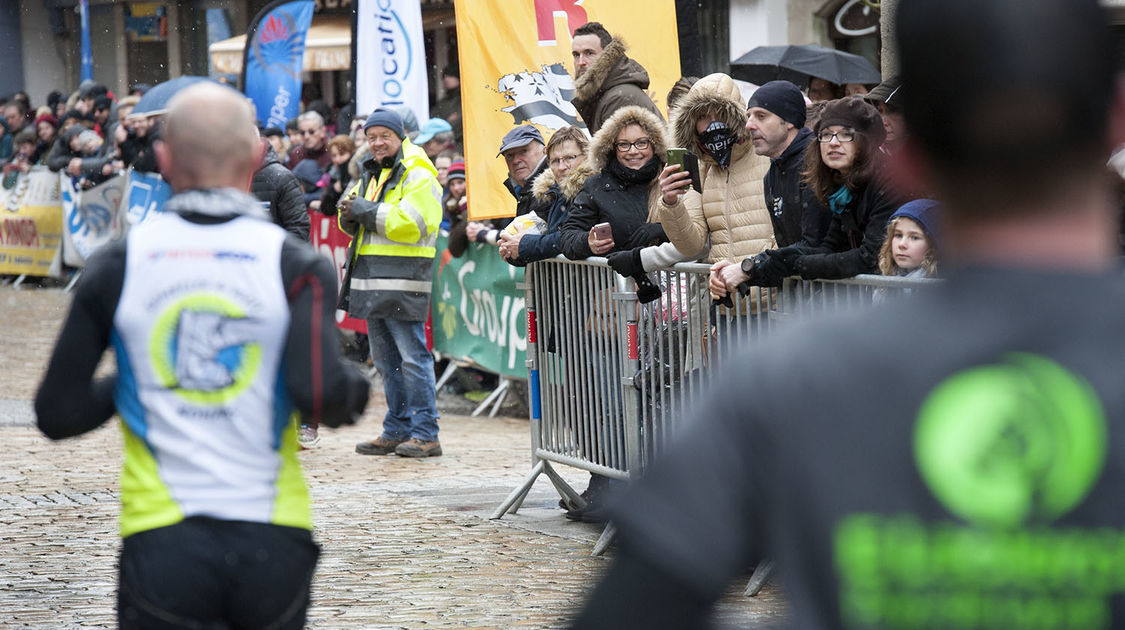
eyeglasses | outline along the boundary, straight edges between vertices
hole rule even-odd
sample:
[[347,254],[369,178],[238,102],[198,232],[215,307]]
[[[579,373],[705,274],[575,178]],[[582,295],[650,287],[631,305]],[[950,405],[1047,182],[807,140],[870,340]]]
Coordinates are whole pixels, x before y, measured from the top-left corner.
[[581,156],[578,154],[573,154],[575,155],[561,156],[556,158],[549,161],[549,167],[557,167],[563,165],[570,165]]
[[639,151],[643,151],[649,148],[652,144],[649,138],[641,138],[633,142],[621,141],[616,141],[615,146],[618,153],[627,153],[632,147]]
[[817,138],[818,142],[823,143],[828,143],[835,139],[842,143],[852,142],[855,139],[856,133],[853,129],[847,129],[835,132],[832,132],[825,130],[818,133]]
[[299,130],[300,135],[313,135],[319,132],[321,130],[319,129],[313,129],[309,130]]

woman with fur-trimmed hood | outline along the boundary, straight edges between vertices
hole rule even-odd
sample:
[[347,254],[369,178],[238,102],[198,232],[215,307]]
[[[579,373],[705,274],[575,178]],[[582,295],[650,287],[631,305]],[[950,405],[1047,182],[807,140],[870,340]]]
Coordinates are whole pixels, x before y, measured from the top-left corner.
[[[614,269],[622,275],[631,277],[688,259],[673,247],[658,247],[669,239],[651,211],[660,192],[658,177],[664,166],[667,144],[664,123],[656,116],[642,107],[630,106],[618,110],[594,137],[589,147],[587,162],[594,171],[574,200],[568,216],[562,226],[562,251],[568,258],[577,259],[606,255]],[[600,240],[593,227],[601,223],[610,223],[611,237]]]
[[668,237],[682,253],[699,251],[710,237],[710,262],[728,261],[737,263],[772,246],[774,234],[764,194],[763,181],[770,165],[769,158],[756,155],[746,127],[747,119],[746,108],[737,85],[726,74],[716,73],[698,80],[677,106],[670,125],[677,146],[686,148],[700,156],[700,175],[703,187],[702,193],[689,189],[688,175],[673,165],[663,170],[661,178],[662,193],[655,202],[655,208]]
[[513,235],[506,232],[501,233],[499,246],[500,256],[512,265],[523,266],[536,261],[555,257],[561,253],[561,235],[560,228],[567,216],[570,206],[587,179],[595,172],[586,162],[586,154],[589,142],[584,131],[576,127],[568,126],[556,131],[546,144],[545,153],[548,168],[533,180],[531,210],[546,224],[541,234],[523,232]]

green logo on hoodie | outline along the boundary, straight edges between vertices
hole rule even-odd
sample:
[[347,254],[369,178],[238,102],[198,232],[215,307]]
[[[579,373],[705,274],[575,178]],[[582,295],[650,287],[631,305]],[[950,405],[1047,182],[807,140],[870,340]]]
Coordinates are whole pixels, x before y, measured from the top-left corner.
[[934,494],[952,513],[975,525],[996,528],[1013,528],[1029,522],[1048,523],[1064,515],[1081,502],[1100,475],[1106,456],[1106,425],[1100,401],[1088,383],[1051,360],[1028,354],[1012,354],[1004,363],[962,371],[941,383],[923,403],[915,430],[915,455],[921,475]]

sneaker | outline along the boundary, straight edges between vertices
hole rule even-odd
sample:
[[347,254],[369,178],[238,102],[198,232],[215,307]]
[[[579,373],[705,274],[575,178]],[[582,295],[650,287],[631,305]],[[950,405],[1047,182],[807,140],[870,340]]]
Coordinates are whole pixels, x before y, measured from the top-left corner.
[[390,440],[381,436],[371,441],[358,443],[355,448],[356,453],[367,455],[388,455],[396,452],[396,447],[404,443],[403,441]]
[[398,445],[394,450],[397,455],[405,457],[416,457],[414,458],[442,456],[442,451],[440,443],[436,440],[427,442],[417,438],[411,438],[411,439]]
[[318,445],[320,441],[317,428],[307,425],[300,425],[297,439],[299,445],[302,450],[306,450],[314,448]]

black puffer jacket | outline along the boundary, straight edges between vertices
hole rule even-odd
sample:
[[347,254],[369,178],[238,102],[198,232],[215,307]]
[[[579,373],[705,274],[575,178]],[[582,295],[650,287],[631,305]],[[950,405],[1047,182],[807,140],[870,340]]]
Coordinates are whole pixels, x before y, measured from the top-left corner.
[[800,243],[812,247],[818,246],[824,237],[831,219],[831,213],[821,205],[812,189],[801,182],[806,150],[813,140],[812,130],[803,127],[779,158],[771,160],[770,168],[764,180],[764,189],[766,201],[778,247],[784,247]]
[[[570,259],[584,259],[593,255],[588,244],[588,233],[595,224],[607,222],[611,225],[615,251],[640,247],[668,240],[662,227],[657,223],[649,223],[649,210],[659,191],[658,176],[663,166],[663,159],[668,146],[663,121],[642,107],[628,106],[615,113],[592,140],[588,149],[587,164],[597,172],[588,178],[574,199],[568,215],[560,227],[562,253]],[[627,126],[634,124],[639,125],[651,140],[654,158],[639,171],[632,171],[618,163],[613,146],[619,132]]]
[[262,202],[268,205],[268,211],[276,224],[305,241],[309,240],[310,223],[301,187],[295,175],[282,164],[273,148],[267,143],[262,165],[254,175],[251,182],[251,193]]

